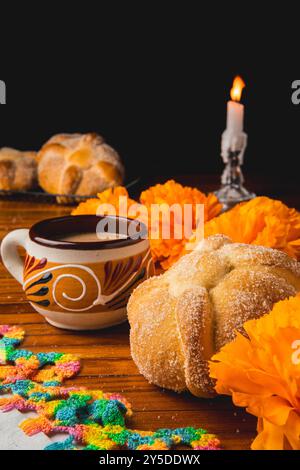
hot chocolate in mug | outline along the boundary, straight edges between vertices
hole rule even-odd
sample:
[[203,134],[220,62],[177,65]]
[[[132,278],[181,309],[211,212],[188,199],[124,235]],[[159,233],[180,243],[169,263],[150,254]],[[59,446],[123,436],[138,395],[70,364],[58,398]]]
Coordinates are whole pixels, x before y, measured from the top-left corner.
[[[138,221],[115,216],[104,217],[91,215],[80,215],[48,219],[38,222],[29,229],[20,229],[10,232],[3,240],[1,246],[2,261],[8,270],[21,284],[28,300],[35,310],[46,318],[49,323],[57,327],[78,330],[103,328],[126,321],[126,305],[131,292],[141,282],[154,274],[154,267],[150,252],[149,241],[146,237],[146,227]],[[24,262],[18,252],[19,245],[26,250]],[[102,223],[103,230],[99,235],[99,227]],[[90,238],[87,234],[92,234]]]

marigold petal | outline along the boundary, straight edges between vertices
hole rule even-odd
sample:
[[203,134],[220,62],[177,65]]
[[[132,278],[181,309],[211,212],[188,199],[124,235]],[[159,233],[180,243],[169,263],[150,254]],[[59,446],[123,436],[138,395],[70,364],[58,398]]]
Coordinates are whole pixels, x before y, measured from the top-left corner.
[[271,312],[258,319],[247,321],[244,326],[247,337],[238,334],[234,341],[224,346],[219,353],[214,355],[210,364],[210,376],[216,380],[216,392],[231,395],[235,405],[246,407],[248,412],[258,417],[258,430],[259,434],[252,445],[253,449],[282,449],[288,446],[294,449],[300,449],[300,361],[292,355],[295,355],[294,341],[300,339],[300,294],[275,304]]
[[239,204],[230,210],[206,222],[204,227],[205,237],[217,234],[223,234],[228,236],[235,242],[252,244],[265,246],[281,250],[285,252],[290,256],[300,260],[300,213],[294,209],[289,208],[280,201],[271,199],[267,197],[256,197],[250,201]]

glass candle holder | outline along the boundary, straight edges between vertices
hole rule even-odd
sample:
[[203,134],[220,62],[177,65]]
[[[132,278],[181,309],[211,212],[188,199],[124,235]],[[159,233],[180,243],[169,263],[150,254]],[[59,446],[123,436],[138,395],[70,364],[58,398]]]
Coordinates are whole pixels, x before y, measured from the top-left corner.
[[221,187],[215,193],[219,200],[223,205],[223,210],[226,210],[241,202],[249,200],[256,197],[255,193],[251,192],[244,187],[244,178],[241,167],[243,162],[243,157],[246,146],[247,139],[245,133],[240,147],[238,150],[227,148],[226,149],[222,139],[222,151],[221,155],[225,164],[225,168],[221,177]]

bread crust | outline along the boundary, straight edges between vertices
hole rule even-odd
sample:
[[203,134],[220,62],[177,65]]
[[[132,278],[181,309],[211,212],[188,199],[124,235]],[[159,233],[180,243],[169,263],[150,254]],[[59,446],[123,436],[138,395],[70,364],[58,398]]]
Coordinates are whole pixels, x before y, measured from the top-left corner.
[[44,144],[38,154],[38,178],[40,186],[46,191],[53,194],[71,194],[92,196],[108,188],[122,183],[124,175],[124,169],[119,156],[113,148],[104,143],[104,139],[100,136],[94,133],[86,134],[59,134],[52,137]]
[[128,304],[128,317],[131,328],[130,338],[132,355],[140,371],[151,383],[177,391],[189,390],[194,396],[205,397],[215,394],[213,383],[209,377],[207,361],[225,344],[234,339],[237,330],[244,334],[243,326],[244,322],[253,318],[257,318],[271,310],[274,303],[300,292],[300,263],[280,251],[258,246],[233,243],[226,236],[216,235],[205,240],[192,252],[184,256],[168,271],[157,277],[153,277],[140,285],[133,293]]
[[208,361],[214,352],[213,341],[213,316],[208,293],[206,289],[199,287],[200,288],[187,289],[178,299],[175,309],[178,333],[184,357],[184,367],[186,386],[193,395],[207,397],[212,395],[213,381],[209,378],[208,369]]
[[37,183],[37,168],[36,153],[32,151],[26,151],[24,152],[9,148],[4,147],[0,149],[0,190],[13,191],[21,191],[33,189]]

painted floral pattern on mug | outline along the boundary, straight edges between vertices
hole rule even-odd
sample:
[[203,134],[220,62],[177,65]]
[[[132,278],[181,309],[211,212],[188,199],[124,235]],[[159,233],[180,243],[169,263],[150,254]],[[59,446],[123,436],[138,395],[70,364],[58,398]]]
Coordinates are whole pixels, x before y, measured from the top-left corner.
[[110,261],[85,264],[70,263],[62,264],[50,262],[45,258],[37,259],[27,253],[24,265],[23,288],[29,301],[43,308],[75,313],[87,311],[91,312],[108,311],[120,309],[126,306],[129,297],[133,289],[141,282],[154,274],[154,267],[149,248],[145,252],[125,258]]

